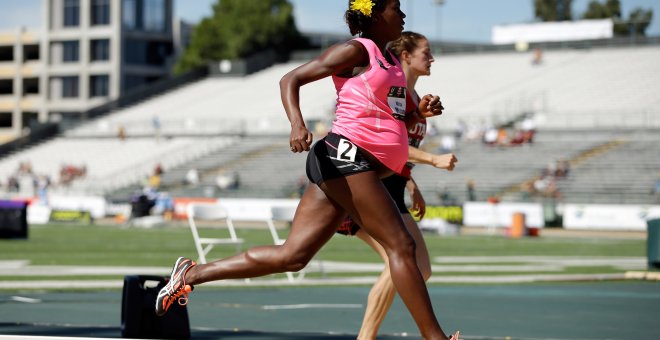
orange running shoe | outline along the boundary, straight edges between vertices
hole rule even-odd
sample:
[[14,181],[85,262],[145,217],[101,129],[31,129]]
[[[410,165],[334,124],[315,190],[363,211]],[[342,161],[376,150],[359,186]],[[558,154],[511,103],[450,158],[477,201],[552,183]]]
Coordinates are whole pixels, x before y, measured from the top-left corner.
[[168,310],[175,300],[182,306],[187,304],[188,300],[188,293],[192,291],[193,287],[185,283],[185,273],[196,264],[193,260],[183,257],[179,257],[174,265],[169,282],[160,290],[156,300],[155,313],[159,316],[164,315]]

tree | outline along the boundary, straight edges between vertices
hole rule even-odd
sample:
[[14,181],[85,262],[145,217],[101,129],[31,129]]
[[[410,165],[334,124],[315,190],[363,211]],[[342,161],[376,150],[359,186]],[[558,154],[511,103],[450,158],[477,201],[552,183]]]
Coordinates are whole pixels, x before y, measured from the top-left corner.
[[610,18],[611,16],[606,6],[603,5],[596,0],[592,0],[588,5],[586,12],[582,16],[583,19],[597,19]]
[[608,0],[603,4],[596,0],[592,0],[588,5],[586,12],[582,16],[583,19],[604,19],[611,18],[614,22],[614,34],[618,36],[626,36],[632,34],[645,35],[645,32],[651,22],[653,14],[653,10],[644,10],[640,8],[633,9],[630,14],[628,20],[624,20],[622,17],[621,6],[620,0]]
[[545,22],[560,21],[565,21],[572,20],[572,0],[534,0],[535,16],[538,19]]
[[627,25],[621,22],[621,8],[619,0],[608,0],[603,4],[596,0],[592,0],[588,5],[586,12],[582,16],[583,19],[602,19],[611,18],[614,22],[614,26],[613,30],[615,35],[626,35],[628,31]]
[[293,6],[286,0],[219,0],[213,6],[213,15],[203,19],[193,32],[190,44],[175,66],[175,73],[180,73],[198,67],[206,65],[210,61],[225,59],[243,58],[264,50],[272,49],[281,54],[287,53],[293,49],[305,46],[306,41],[296,28],[293,13]]
[[630,14],[628,21],[631,33],[644,36],[646,35],[646,30],[650,24],[652,20],[653,16],[653,9],[646,10],[639,8],[635,8]]

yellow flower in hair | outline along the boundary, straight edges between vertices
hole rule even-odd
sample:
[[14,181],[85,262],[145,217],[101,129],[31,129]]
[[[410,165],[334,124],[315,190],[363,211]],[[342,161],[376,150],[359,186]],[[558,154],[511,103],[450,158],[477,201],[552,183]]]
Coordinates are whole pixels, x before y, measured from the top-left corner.
[[371,0],[354,0],[351,4],[350,9],[358,11],[365,15],[365,16],[370,17],[371,15],[374,4]]

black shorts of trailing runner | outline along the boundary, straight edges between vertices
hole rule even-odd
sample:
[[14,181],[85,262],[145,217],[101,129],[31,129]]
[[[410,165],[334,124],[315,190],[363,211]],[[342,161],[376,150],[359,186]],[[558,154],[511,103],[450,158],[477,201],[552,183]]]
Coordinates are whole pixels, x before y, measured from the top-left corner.
[[330,132],[326,137],[320,140],[313,145],[307,157],[306,172],[310,181],[318,185],[328,180],[334,179],[372,170],[372,166],[361,150],[347,138]]
[[[405,204],[404,197],[405,189],[408,178],[397,175],[392,175],[381,180],[388,192],[395,202],[398,209],[401,214],[405,214],[410,213]],[[351,217],[347,217],[338,228],[335,232],[347,236],[354,236],[361,228]]]
[[404,199],[405,188],[408,180],[408,178],[401,176],[397,175],[393,175],[382,179],[382,181],[390,195],[393,198],[400,213],[404,214],[409,212],[406,206]]

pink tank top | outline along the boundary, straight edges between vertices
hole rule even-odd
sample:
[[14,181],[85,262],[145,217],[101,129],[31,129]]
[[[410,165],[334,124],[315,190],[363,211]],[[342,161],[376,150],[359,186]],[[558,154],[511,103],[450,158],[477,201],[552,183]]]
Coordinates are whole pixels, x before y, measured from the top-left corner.
[[394,66],[390,64],[372,40],[361,38],[353,39],[363,44],[369,55],[370,65],[368,70],[361,75],[350,78],[333,77],[337,93],[336,117],[331,131],[347,138],[358,146],[377,158],[384,165],[397,173],[401,174],[408,158],[408,136],[404,121],[406,110],[406,80],[400,64],[393,55]]

